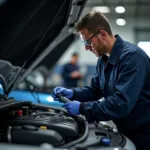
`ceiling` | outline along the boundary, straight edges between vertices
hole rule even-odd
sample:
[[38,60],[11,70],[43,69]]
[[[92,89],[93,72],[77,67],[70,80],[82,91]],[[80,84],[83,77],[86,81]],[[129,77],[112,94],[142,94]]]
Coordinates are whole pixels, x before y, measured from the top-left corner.
[[110,9],[110,13],[106,14],[107,17],[116,17],[120,15],[115,12],[115,7],[120,5],[125,7],[126,10],[125,13],[121,14],[124,18],[128,18],[141,19],[146,18],[144,19],[148,18],[149,20],[150,16],[150,0],[88,0],[85,8],[85,12],[86,12],[90,11],[92,7],[99,6],[108,6]]

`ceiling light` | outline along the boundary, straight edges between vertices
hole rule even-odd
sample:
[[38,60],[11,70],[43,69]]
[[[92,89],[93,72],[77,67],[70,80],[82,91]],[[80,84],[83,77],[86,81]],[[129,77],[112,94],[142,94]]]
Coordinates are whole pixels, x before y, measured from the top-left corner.
[[125,8],[122,6],[117,6],[115,9],[116,12],[119,13],[124,13],[125,12]]
[[120,18],[118,19],[116,19],[116,24],[120,26],[124,26],[126,23],[126,21],[124,19]]
[[110,12],[110,8],[106,6],[100,6],[98,7],[93,7],[93,11],[98,11],[102,13],[109,13]]

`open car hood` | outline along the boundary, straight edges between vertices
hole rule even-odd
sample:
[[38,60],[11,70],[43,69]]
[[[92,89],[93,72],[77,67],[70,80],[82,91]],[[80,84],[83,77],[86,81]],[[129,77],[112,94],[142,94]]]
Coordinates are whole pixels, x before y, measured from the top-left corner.
[[[49,0],[3,0],[0,4],[0,16],[1,20],[0,27],[0,61],[0,68],[1,80],[5,85],[6,94],[8,93],[12,87],[17,77],[20,76],[20,70],[22,70],[22,79],[33,69],[40,63],[45,64],[49,63],[49,67],[52,67],[66,49],[69,44],[73,41],[74,37],[73,32],[73,28],[75,23],[78,19],[86,3],[86,0],[57,0],[53,1]],[[27,71],[23,71],[24,68]]]

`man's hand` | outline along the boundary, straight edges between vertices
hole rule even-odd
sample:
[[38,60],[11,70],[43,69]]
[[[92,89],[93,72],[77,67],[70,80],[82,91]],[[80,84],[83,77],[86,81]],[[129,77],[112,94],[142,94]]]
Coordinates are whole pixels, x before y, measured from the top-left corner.
[[57,94],[61,94],[65,97],[69,99],[73,97],[73,90],[71,89],[67,89],[63,87],[57,86],[59,87],[54,88],[52,95],[52,96],[54,99],[54,101],[59,101],[59,99],[57,95]]
[[79,71],[75,71],[71,73],[71,77],[74,78],[81,78],[82,76],[80,72]]
[[78,101],[74,101],[66,103],[62,106],[67,110],[67,112],[71,115],[78,115],[81,113],[79,112],[80,102]]

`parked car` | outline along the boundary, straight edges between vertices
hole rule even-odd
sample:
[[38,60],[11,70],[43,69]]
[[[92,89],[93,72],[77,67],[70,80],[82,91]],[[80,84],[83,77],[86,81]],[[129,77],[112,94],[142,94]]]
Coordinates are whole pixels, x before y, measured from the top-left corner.
[[[31,73],[33,69],[38,68],[39,65],[49,65],[49,68],[54,66],[57,61],[66,48],[74,39],[73,28],[80,15],[86,3],[86,0],[57,0],[53,1],[49,0],[3,0],[0,4],[0,16],[1,20],[0,29],[0,40],[1,38],[0,47],[1,51],[0,52],[0,78],[3,94],[0,94],[0,149],[38,149],[67,149],[71,150],[86,149],[104,149],[108,150],[123,149],[127,149],[134,150],[135,148],[134,144],[126,137],[105,122],[87,122],[86,118],[82,115],[76,116],[70,116],[62,107],[56,107],[40,104],[36,104],[30,101],[18,101],[14,98],[11,97],[10,93],[21,83],[26,79],[26,83],[33,81],[26,78]],[[22,92],[18,99],[26,99],[25,96],[28,93]]]

